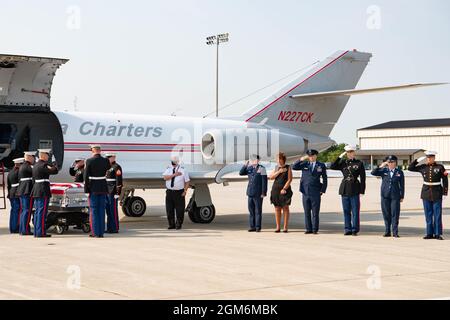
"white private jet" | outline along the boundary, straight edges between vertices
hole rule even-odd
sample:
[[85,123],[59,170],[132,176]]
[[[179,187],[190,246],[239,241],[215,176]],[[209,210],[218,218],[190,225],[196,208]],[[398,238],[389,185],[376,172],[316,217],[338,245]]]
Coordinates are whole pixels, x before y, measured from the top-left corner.
[[309,147],[323,151],[335,143],[329,136],[344,109],[351,95],[437,85],[439,83],[416,84],[366,89],[355,88],[372,55],[354,50],[336,52],[291,83],[240,116],[229,118],[196,118],[134,114],[71,112],[52,111],[50,107],[50,95],[53,79],[58,68],[69,60],[64,59],[10,55],[0,55],[0,160],[10,169],[13,158],[23,156],[23,151],[41,148],[52,148],[61,173],[54,179],[63,182],[70,182],[69,169],[76,157],[89,157],[89,144],[103,145],[103,150],[116,152],[124,173],[124,189],[121,200],[124,213],[130,216],[142,216],[147,206],[142,198],[134,196],[135,189],[165,188],[161,173],[168,165],[172,152],[181,155],[185,166],[189,172],[194,190],[189,213],[191,220],[197,223],[209,223],[215,218],[215,209],[211,199],[208,185],[214,183],[227,183],[235,178],[229,174],[235,172],[241,162],[247,160],[251,154],[259,154],[264,160],[273,159],[278,150],[282,151],[290,158],[302,156]]

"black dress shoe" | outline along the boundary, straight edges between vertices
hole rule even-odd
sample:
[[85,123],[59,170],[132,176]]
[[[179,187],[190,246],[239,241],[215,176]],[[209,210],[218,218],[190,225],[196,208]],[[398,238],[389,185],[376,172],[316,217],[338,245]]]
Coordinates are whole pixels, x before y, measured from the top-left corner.
[[105,233],[110,234],[116,234],[120,232],[116,231],[105,231]]
[[311,231],[307,231],[303,234],[313,234],[313,232]]
[[427,236],[423,237],[423,239],[427,240],[435,238],[431,235],[425,235]]
[[252,228],[247,231],[249,232],[257,232],[255,231],[257,230]]
[[391,233],[386,233],[382,236],[385,237],[391,237]]
[[256,229],[256,232],[261,232],[261,229]]
[[280,233],[281,231],[282,230],[278,229],[273,232],[277,233]]
[[283,233],[288,233],[288,230],[286,229],[287,230],[283,230]]
[[314,231],[313,233],[314,235],[318,235],[318,231]]
[[36,236],[36,238],[48,238],[52,236],[50,235],[46,234],[44,235]]
[[168,230],[172,230],[175,229],[175,226],[170,226],[169,225]]
[[94,238],[96,238],[96,236],[91,234],[90,233],[89,237]]
[[392,237],[396,238],[400,238],[401,237],[397,234],[396,234]]
[[21,233],[22,236],[31,236],[35,234],[32,233]]
[[445,239],[441,236],[436,236],[436,238],[434,239],[439,240],[443,240]]
[[352,232],[352,236],[357,236],[359,234],[356,232]]
[[344,234],[345,236],[349,236],[352,235],[352,232],[345,232]]
[[175,229],[178,230],[182,229],[182,228],[181,224],[180,226],[176,226]]

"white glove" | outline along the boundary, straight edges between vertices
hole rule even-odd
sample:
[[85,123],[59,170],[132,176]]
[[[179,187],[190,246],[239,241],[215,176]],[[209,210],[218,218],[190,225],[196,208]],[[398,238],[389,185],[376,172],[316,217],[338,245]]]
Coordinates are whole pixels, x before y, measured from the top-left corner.
[[425,156],[423,156],[417,159],[418,163],[419,163],[423,161],[428,157]]
[[342,159],[346,154],[346,152],[343,153],[338,157]]

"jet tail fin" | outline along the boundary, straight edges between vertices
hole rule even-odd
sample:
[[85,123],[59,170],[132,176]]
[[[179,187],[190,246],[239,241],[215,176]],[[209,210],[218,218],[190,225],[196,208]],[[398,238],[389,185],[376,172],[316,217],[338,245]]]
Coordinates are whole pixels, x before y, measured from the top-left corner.
[[295,131],[309,132],[317,135],[328,136],[342,113],[349,99],[348,95],[336,95],[324,97],[320,99],[297,99],[293,97],[310,94],[354,89],[372,56],[370,53],[354,51],[338,51],[323,61],[303,75],[268,99],[264,100],[261,104],[249,110],[242,115],[246,122],[262,124],[271,127],[289,129]]

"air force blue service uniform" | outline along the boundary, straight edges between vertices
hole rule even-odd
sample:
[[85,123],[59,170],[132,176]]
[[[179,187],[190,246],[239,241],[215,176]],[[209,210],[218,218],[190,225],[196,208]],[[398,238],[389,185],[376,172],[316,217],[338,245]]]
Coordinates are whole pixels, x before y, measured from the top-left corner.
[[259,164],[255,166],[251,165],[244,165],[241,169],[239,174],[243,176],[247,175],[249,180],[247,190],[248,201],[249,219],[250,231],[260,231],[262,226],[262,212],[263,196],[267,196],[268,180],[266,170],[264,166]]
[[[106,176],[108,191],[106,202],[106,213],[107,217],[106,230],[109,233],[117,233],[119,230],[118,203],[119,197],[121,193],[122,187],[122,170],[121,166],[117,162],[113,162],[110,169],[107,171]],[[108,155],[105,156],[108,157]]]
[[[16,194],[20,199],[21,209],[19,224],[19,233],[22,235],[31,235],[30,226],[31,215],[32,215],[33,204],[31,196],[31,192],[33,187],[33,177],[32,169],[33,167],[31,163],[26,160],[20,167],[18,172],[19,184],[17,189]],[[35,152],[26,152],[27,155],[35,154]]]
[[109,160],[103,157],[99,154],[97,154],[86,160],[84,175],[84,184],[85,192],[89,194],[90,221],[91,223],[91,237],[103,237],[105,230],[105,215],[106,199],[108,192],[108,188],[106,178],[106,173],[111,167]]
[[[400,204],[405,195],[405,178],[402,170],[395,168],[393,171],[386,167],[385,167],[383,168],[376,168],[370,173],[374,176],[381,177],[382,181],[381,188],[381,205],[383,217],[385,225],[385,236],[391,236],[391,231],[394,236],[398,237],[398,230],[400,214]],[[386,161],[397,161],[397,157],[388,157]]]
[[19,185],[19,181],[18,174],[19,169],[18,165],[24,162],[23,158],[13,160],[15,164],[14,168],[10,171],[8,175],[7,182],[8,198],[10,202],[10,214],[9,227],[10,233],[19,233],[19,223],[21,208],[20,199],[17,194],[17,189]]
[[[33,167],[32,171],[34,184],[32,189],[31,196],[32,197],[35,209],[35,213],[33,218],[34,232],[34,237],[50,237],[46,233],[46,224],[45,224],[48,211],[49,200],[51,196],[50,183],[49,176],[57,174],[58,170],[56,164],[51,164],[47,161],[39,160]],[[44,151],[41,152],[49,153],[50,151]]]
[[[426,221],[426,235],[425,239],[430,239],[435,238],[442,241],[443,228],[442,221],[442,204],[443,196],[448,196],[448,174],[444,166],[435,162],[431,164],[425,164],[419,165],[419,160],[415,160],[409,165],[408,170],[421,173],[424,181],[421,193],[421,197],[423,203]],[[425,153],[428,156],[434,156],[438,153],[429,151]]]
[[343,179],[340,185],[339,192],[342,198],[342,203],[344,215],[345,229],[345,234],[348,235],[352,234],[357,235],[360,230],[360,195],[365,193],[366,183],[366,177],[364,165],[360,160],[354,159],[343,159],[339,157],[335,161],[331,166],[331,170],[340,170],[343,174]]
[[319,217],[321,201],[321,195],[325,193],[327,189],[327,173],[325,164],[318,162],[312,163],[308,161],[301,161],[299,160],[293,164],[292,169],[297,171],[298,170],[302,172],[300,184],[300,191],[302,195],[303,206],[305,214],[305,223],[306,233],[317,233],[319,230]]

